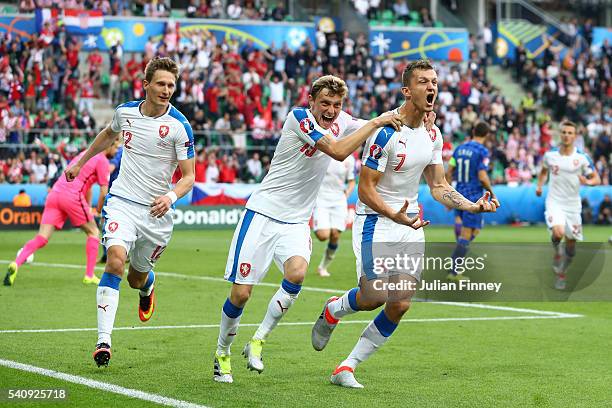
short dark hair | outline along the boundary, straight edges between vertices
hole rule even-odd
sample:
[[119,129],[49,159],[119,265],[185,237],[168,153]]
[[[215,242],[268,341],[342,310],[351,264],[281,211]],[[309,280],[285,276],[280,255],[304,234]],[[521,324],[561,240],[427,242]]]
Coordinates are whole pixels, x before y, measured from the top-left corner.
[[314,81],[311,87],[310,94],[314,100],[316,97],[323,89],[328,89],[328,95],[333,96],[338,95],[344,98],[348,93],[348,88],[345,82],[341,78],[331,75],[326,75],[321,77]]
[[577,130],[577,126],[576,123],[573,122],[568,120],[564,120],[560,125],[560,127],[563,127],[568,126],[572,127],[576,130]]
[[485,137],[489,134],[490,130],[490,129],[489,125],[485,122],[481,121],[479,121],[474,127],[472,131],[473,136],[476,137]]
[[431,62],[427,59],[419,59],[421,60],[414,61],[408,64],[404,70],[402,74],[402,86],[406,87],[409,85],[410,81],[413,71],[420,70],[430,70],[435,69]]
[[167,71],[173,74],[176,81],[178,81],[179,75],[179,67],[177,63],[173,60],[167,57],[160,58],[156,57],[149,61],[146,66],[145,71],[145,79],[147,82],[151,82],[156,71],[161,70]]

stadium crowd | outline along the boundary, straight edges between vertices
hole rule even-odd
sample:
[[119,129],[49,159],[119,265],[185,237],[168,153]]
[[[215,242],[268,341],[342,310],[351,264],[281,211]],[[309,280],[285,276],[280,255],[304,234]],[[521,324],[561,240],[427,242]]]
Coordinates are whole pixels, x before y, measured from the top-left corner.
[[190,0],[185,12],[172,13],[169,0],[158,0],[154,1],[146,0],[20,0],[18,9],[20,13],[34,13],[36,8],[48,8],[86,10],[101,10],[104,15],[123,16],[168,17],[209,18],[221,19],[219,18],[253,20],[267,20],[282,21],[289,18],[284,0],[280,0],[271,7],[266,7],[265,2],[253,0],[234,0],[226,2],[228,7],[224,8],[224,2],[220,0]]
[[[107,100],[109,108],[127,100],[143,98],[142,71],[147,61],[157,55],[174,57],[184,67],[172,102],[191,120],[198,148],[197,181],[240,182],[258,182],[265,174],[284,119],[292,106],[306,106],[310,81],[329,72],[345,79],[350,90],[344,109],[355,117],[372,118],[401,104],[399,77],[408,61],[372,56],[365,35],[353,38],[347,33],[317,34],[316,45],[307,40],[295,51],[279,43],[266,50],[258,49],[250,41],[242,44],[229,38],[219,42],[205,29],[178,33],[170,24],[160,41],[149,40],[142,55],[126,55],[119,42],[104,56],[98,51],[81,53],[79,40],[47,26],[38,39],[25,42],[18,36],[0,38],[0,182],[42,182],[53,178],[55,166],[61,166],[86,145],[101,125],[92,114],[94,98]],[[487,145],[491,153],[491,177],[494,183],[520,184],[533,182],[543,153],[554,145],[554,120],[569,118],[580,124],[578,145],[592,155],[604,184],[610,184],[611,124],[610,47],[597,56],[586,51],[575,60],[560,60],[551,49],[540,64],[517,58],[514,69],[529,90],[519,107],[513,107],[487,79],[485,66],[486,60],[472,41],[470,58],[462,64],[438,62],[439,94],[436,108],[438,125],[444,136],[444,158],[449,160],[454,146],[465,140],[477,119],[487,120],[494,132]],[[40,162],[47,167],[47,177],[42,177],[42,169],[33,165]],[[17,147],[22,142],[31,146],[23,152]]]

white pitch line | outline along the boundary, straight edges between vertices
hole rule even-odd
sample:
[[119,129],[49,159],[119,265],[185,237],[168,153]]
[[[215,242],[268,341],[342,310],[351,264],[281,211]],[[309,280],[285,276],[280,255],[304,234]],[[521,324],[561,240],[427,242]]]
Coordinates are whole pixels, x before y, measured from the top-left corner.
[[[463,317],[441,318],[402,319],[400,323],[414,323],[468,321],[484,321],[507,320],[557,319],[582,317],[579,315],[530,315],[522,316],[518,316],[503,316],[481,317]],[[153,326],[139,326],[119,327],[113,328],[113,331],[124,330],[124,331],[135,330],[153,330],[176,329],[199,329],[218,328],[219,324],[201,324],[199,325],[175,325]],[[97,331],[97,328],[66,328],[62,329],[20,329],[0,330],[0,334],[27,333],[45,333],[68,332],[78,332]],[[281,322],[277,326],[308,326],[314,324],[311,322]],[[371,322],[371,320],[348,320],[339,322],[342,324],[366,324]],[[258,327],[260,323],[240,324],[241,327]]]
[[499,306],[476,303],[453,302],[443,301],[433,301],[433,303],[444,305],[454,306],[461,307],[468,307],[486,309],[490,309],[508,311],[528,313],[532,313],[542,315],[546,315],[562,317],[583,317],[583,315],[577,314],[571,314],[559,312],[538,310],[534,309],[519,308],[504,306]]
[[83,377],[60,372],[17,362],[10,360],[0,359],[0,365],[5,367],[37,374],[77,384],[104,391],[122,395],[167,406],[185,408],[208,408],[205,406],[196,404],[159,395],[128,388]]
[[[431,301],[425,301],[428,303],[452,306],[461,307],[469,307],[493,310],[509,311],[521,313],[529,313],[537,315],[545,315],[569,317],[583,317],[583,315],[533,309],[508,307],[509,306],[500,306],[477,303],[465,302]],[[222,278],[206,276],[199,276],[182,274],[171,272],[156,271],[156,275],[183,279],[200,280],[218,282],[228,282]],[[71,269],[85,269],[83,265],[70,264],[50,263],[34,262],[29,266],[42,267],[62,268]],[[303,286],[301,290],[337,294],[346,291],[343,289],[317,288],[318,287]],[[260,282],[258,286],[272,287],[277,288],[279,284],[275,284],[264,282]],[[10,260],[0,260],[0,264],[7,264],[14,261]],[[95,270],[104,270],[104,267],[96,267]],[[413,299],[417,301],[420,299]]]

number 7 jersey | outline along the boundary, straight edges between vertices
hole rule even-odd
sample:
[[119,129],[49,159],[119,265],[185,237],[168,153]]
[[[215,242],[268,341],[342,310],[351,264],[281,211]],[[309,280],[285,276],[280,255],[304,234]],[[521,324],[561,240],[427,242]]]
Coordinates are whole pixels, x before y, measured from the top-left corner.
[[[442,164],[442,139],[439,129],[435,126],[428,132],[423,124],[420,128],[410,128],[404,125],[398,133],[391,127],[381,128],[369,139],[363,153],[363,165],[372,169],[383,173],[376,187],[376,191],[380,194],[385,203],[396,211],[402,207],[406,199],[410,202],[407,213],[413,214],[419,212],[418,201],[418,193],[421,176],[426,166],[436,164]],[[359,199],[356,206],[356,213],[360,215],[371,214],[377,214]]]
[[246,204],[246,208],[275,220],[287,223],[307,223],[311,216],[318,192],[330,162],[331,157],[320,151],[315,147],[316,142],[326,134],[338,139],[350,134],[359,129],[366,121],[354,118],[342,111],[329,130],[325,130],[318,125],[309,109],[303,108],[296,108],[289,113],[285,123],[268,172],[257,191],[253,193]]

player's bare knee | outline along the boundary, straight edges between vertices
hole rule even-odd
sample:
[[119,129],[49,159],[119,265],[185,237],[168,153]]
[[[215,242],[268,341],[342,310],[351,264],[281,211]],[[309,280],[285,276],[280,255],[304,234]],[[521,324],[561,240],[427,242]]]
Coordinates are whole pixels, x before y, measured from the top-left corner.
[[119,276],[123,276],[125,264],[127,257],[126,251],[123,247],[117,246],[111,246],[107,252],[107,260],[106,264],[105,271]]
[[113,274],[118,276],[123,277],[125,261],[118,257],[111,257],[107,255],[107,260],[105,270],[105,272]]
[[403,300],[399,301],[389,302],[386,305],[385,310],[387,314],[391,320],[399,320],[409,309],[411,304],[411,300]]
[[384,301],[379,299],[362,297],[357,302],[359,309],[360,310],[369,311],[374,310],[378,308],[384,304]]
[[303,258],[299,256],[292,257],[284,263],[284,278],[292,283],[301,285],[304,280],[308,266],[308,262]]
[[336,243],[339,241],[340,237],[340,231],[335,229],[332,229],[330,235],[330,242],[335,244]]
[[146,282],[147,276],[147,274],[133,273],[128,273],[128,275],[127,279],[129,284],[131,288],[138,289],[142,288]]
[[239,307],[243,307],[248,301],[250,297],[252,289],[252,285],[241,285],[233,284],[230,295],[230,302],[235,306]]
[[132,265],[130,265],[127,278],[129,284],[131,288],[138,289],[142,288],[145,284],[148,278],[148,272],[143,272],[135,270]]
[[461,230],[461,237],[469,241],[471,240],[475,230],[472,228],[467,227],[463,226]]
[[552,239],[556,241],[560,241],[563,239],[564,235],[564,233],[563,228],[561,228],[553,227],[552,232]]
[[319,241],[325,241],[329,239],[330,235],[330,231],[328,230],[317,230],[316,232],[315,230],[315,235]]

